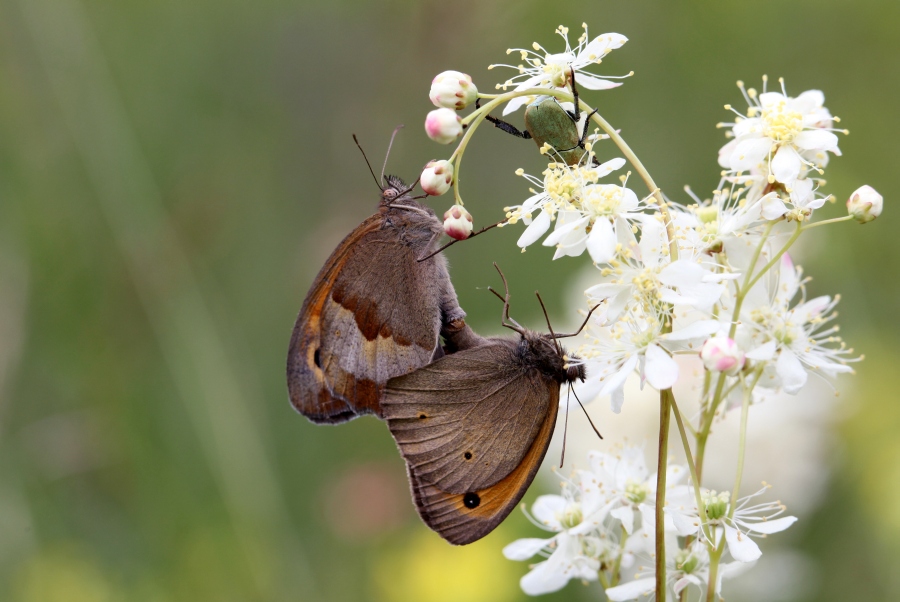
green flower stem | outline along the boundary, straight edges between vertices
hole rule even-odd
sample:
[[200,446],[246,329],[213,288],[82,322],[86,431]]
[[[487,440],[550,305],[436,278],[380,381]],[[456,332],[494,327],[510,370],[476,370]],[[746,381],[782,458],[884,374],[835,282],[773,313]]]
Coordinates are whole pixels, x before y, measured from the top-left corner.
[[842,222],[847,221],[854,219],[852,215],[848,215],[843,217],[830,219],[808,224],[802,227],[802,230],[805,231],[819,226]]
[[[701,412],[701,425],[697,439],[697,468],[698,476],[702,477],[703,468],[705,457],[706,443],[711,430],[716,411],[724,396],[723,394],[726,381],[725,374],[720,372],[717,379],[715,391],[712,398],[706,408]],[[773,262],[769,262],[757,275],[756,279],[752,278],[753,268],[757,262],[776,222],[772,221],[768,224],[749,264],[749,268],[742,285],[736,295],[735,307],[732,314],[729,337],[734,338],[744,298],[756,280],[770,268]],[[788,249],[789,245],[783,249],[782,253]]]
[[[688,463],[697,505],[701,522],[705,532],[708,522],[705,506],[702,502],[699,477],[690,447],[686,430],[680,410],[677,405],[673,394],[670,399],[679,431],[686,458]],[[709,541],[713,541],[711,532],[707,534]]]
[[665,602],[666,593],[664,510],[666,489],[668,440],[670,422],[672,393],[671,389],[660,391],[660,420],[657,479],[655,518],[655,540],[656,584],[655,588],[656,600],[660,602]]
[[[594,113],[592,119],[609,137],[617,146],[633,166],[658,203],[665,222],[671,260],[675,262],[678,258],[678,248],[674,230],[674,225],[665,200],[662,195],[661,191],[645,167],[630,147],[614,128],[598,113]],[[582,100],[579,104],[582,111],[590,113],[593,109]]]
[[738,453],[738,463],[734,486],[732,492],[729,508],[728,518],[732,519],[734,514],[743,472],[745,456],[746,438],[749,408],[752,397],[752,391],[761,377],[762,373],[762,368],[755,370],[753,381],[750,386],[745,388],[742,403],[740,430]]
[[617,585],[620,579],[620,571],[622,558],[624,555],[625,546],[627,542],[628,534],[623,525],[622,526],[619,545],[619,552],[613,566],[610,583],[610,587]]
[[[805,229],[798,221],[797,227],[789,240],[785,244],[761,270],[757,274],[751,281],[742,288],[740,302],[742,302],[744,297],[758,280],[774,266],[796,241]],[[732,323],[732,332],[736,329],[737,322]],[[739,310],[739,306],[736,304],[736,310]]]

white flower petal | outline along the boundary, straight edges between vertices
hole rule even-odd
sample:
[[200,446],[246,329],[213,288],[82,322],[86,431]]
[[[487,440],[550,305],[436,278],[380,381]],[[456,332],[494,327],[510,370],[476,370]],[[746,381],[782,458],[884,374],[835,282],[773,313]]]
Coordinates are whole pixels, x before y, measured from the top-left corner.
[[670,388],[674,385],[678,378],[679,371],[677,362],[657,344],[649,345],[646,351],[646,356],[647,360],[645,370],[645,377],[650,385],[659,390]]
[[551,224],[551,219],[549,213],[542,211],[540,213],[523,232],[516,244],[522,249],[536,242],[549,228]]
[[750,522],[741,521],[741,526],[747,530],[762,534],[770,534],[782,531],[790,527],[793,523],[797,521],[797,517],[789,516],[771,520],[763,521],[750,523]]
[[663,225],[654,219],[652,220],[646,220],[643,227],[639,244],[641,255],[641,261],[648,267],[653,268],[658,267],[663,245],[662,237],[664,230]]
[[626,162],[624,158],[614,158],[609,160],[594,168],[593,171],[601,178],[616,170],[620,169]]
[[575,219],[571,219],[579,214],[570,211],[568,215],[564,216],[561,212],[557,219],[557,224],[555,230],[543,242],[543,246],[554,246],[560,243],[564,237],[580,228],[584,228],[589,221],[589,217],[582,217]]
[[794,144],[799,148],[805,150],[816,150],[829,151],[838,147],[838,138],[834,133],[819,129],[807,130],[799,133],[794,139]]
[[503,548],[502,553],[508,560],[524,561],[534,556],[554,539],[547,539],[547,540],[535,538],[527,538],[514,541]]
[[740,532],[730,525],[725,525],[725,536],[729,551],[732,557],[739,562],[751,562],[756,560],[762,555],[761,551],[755,542],[747,535]]
[[781,201],[777,193],[770,193],[761,199],[761,214],[764,219],[769,220],[773,220],[779,218],[789,211],[788,210],[787,206]]
[[605,79],[583,72],[579,72],[577,76],[577,86],[592,90],[603,90],[610,89],[621,86],[622,82],[615,82]]
[[765,343],[746,353],[745,356],[747,359],[759,361],[770,361],[774,356],[776,351],[777,345],[775,341],[770,341]]
[[622,506],[611,511],[609,514],[620,521],[623,527],[628,534],[631,534],[633,530],[634,512],[631,506]]
[[548,494],[539,496],[535,501],[532,507],[532,513],[535,519],[557,532],[563,529],[557,517],[561,515],[565,512],[568,503],[564,497],[557,495]]
[[783,347],[776,362],[776,371],[782,380],[782,387],[785,392],[791,394],[796,394],[806,383],[808,375],[802,364],[792,350]]
[[655,578],[644,578],[616,586],[605,590],[606,597],[612,602],[623,602],[636,599],[642,596],[650,594],[655,590]]
[[601,217],[596,220],[586,242],[587,250],[594,262],[600,264],[607,263],[615,256],[616,240],[612,225],[606,218]]
[[736,145],[733,153],[730,159],[730,168],[737,171],[747,171],[758,166],[768,155],[774,142],[769,138],[763,137],[758,138],[751,138],[740,142]]
[[793,147],[784,145],[780,147],[774,156],[771,162],[771,170],[777,181],[781,182],[789,186],[791,186],[798,176],[802,167],[802,162],[800,156]]
[[678,329],[664,336],[668,340],[676,341],[693,339],[702,337],[706,337],[719,331],[722,327],[722,323],[716,320],[698,320],[683,328]]

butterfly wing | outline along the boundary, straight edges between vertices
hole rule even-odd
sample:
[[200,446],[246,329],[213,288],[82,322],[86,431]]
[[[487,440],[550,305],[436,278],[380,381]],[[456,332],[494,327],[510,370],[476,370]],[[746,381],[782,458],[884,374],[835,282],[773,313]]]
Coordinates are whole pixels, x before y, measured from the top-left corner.
[[487,534],[508,515],[524,494],[547,450],[555,421],[560,385],[537,370],[525,368],[517,354],[516,342],[503,339],[491,339],[487,344],[455,353],[407,375],[389,380],[383,401],[384,415],[406,461],[416,506],[424,521],[453,544],[469,543]]
[[314,422],[338,423],[366,413],[381,414],[380,399],[384,384],[389,378],[406,373],[429,362],[435,354],[441,326],[455,320],[461,322],[465,314],[459,307],[447,272],[445,259],[439,255],[420,263],[416,261],[440,229],[440,224],[432,215],[428,220],[417,213],[391,213],[371,216],[345,238],[331,255],[313,283],[295,324],[288,355],[287,370],[290,397],[295,408]]

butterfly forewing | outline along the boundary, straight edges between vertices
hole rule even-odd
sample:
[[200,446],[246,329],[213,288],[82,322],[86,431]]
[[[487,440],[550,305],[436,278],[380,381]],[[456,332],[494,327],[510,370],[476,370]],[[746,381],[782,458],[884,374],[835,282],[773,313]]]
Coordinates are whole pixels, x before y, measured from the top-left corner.
[[287,370],[291,401],[299,411],[315,422],[341,422],[366,413],[381,414],[380,399],[384,384],[391,377],[404,374],[428,363],[435,355],[442,326],[464,317],[449,279],[444,258],[439,255],[421,263],[415,260],[430,248],[442,226],[435,216],[411,199],[400,199],[405,205],[415,207],[418,211],[389,208],[367,219],[339,244],[314,281],[295,324],[288,355]]

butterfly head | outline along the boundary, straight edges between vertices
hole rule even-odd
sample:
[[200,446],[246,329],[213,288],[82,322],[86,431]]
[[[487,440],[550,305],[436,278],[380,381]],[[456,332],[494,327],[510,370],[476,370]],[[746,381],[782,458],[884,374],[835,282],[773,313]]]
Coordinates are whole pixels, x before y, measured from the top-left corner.
[[523,329],[519,346],[519,355],[525,363],[538,369],[561,384],[569,383],[579,380],[583,381],[586,375],[584,365],[577,356],[568,354],[564,348],[550,335],[529,330]]

